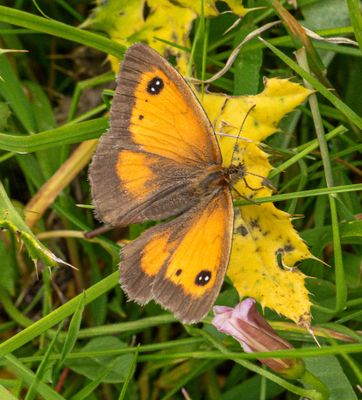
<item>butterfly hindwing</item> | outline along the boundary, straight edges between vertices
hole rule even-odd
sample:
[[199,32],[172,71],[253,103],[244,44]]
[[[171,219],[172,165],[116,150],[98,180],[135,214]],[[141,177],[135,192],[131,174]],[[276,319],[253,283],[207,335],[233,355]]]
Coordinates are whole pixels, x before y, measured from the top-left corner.
[[191,208],[200,200],[193,192],[200,173],[209,165],[221,165],[221,157],[217,142],[210,123],[194,94],[184,80],[168,62],[156,52],[143,44],[135,44],[127,52],[118,77],[118,83],[111,110],[110,130],[101,138],[90,169],[90,177],[93,201],[100,219],[111,225],[126,225],[143,221],[163,219]]
[[233,208],[231,195],[229,189],[223,188],[215,195],[205,199],[198,205],[171,221],[154,227],[146,231],[138,238],[124,247],[120,266],[121,276],[121,285],[130,298],[143,304],[152,299],[171,311],[181,320],[189,323],[197,321],[207,314],[220,290],[228,263],[231,245],[233,218]]

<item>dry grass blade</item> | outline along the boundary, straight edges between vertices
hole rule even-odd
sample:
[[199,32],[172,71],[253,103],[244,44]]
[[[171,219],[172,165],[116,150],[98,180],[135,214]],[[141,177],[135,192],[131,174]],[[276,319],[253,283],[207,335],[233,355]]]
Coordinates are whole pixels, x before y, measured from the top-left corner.
[[25,211],[25,221],[29,227],[34,226],[41,217],[45,211],[61,192],[88,163],[98,141],[94,139],[89,141],[83,142],[74,152],[70,157],[58,170],[39,190],[26,206]]
[[238,46],[233,50],[226,63],[224,67],[217,73],[208,79],[203,81],[191,78],[186,79],[190,82],[196,84],[201,82],[205,83],[209,83],[213,82],[223,76],[230,69],[232,65],[239,53],[239,52],[243,45],[252,39],[260,35],[260,34],[277,25],[280,24],[280,21],[274,21],[276,22],[267,23],[262,27],[255,30],[248,34]]
[[349,44],[358,47],[358,43],[355,41],[351,39],[343,37],[332,37],[326,38],[319,35],[313,31],[305,27],[303,27],[308,36],[313,39],[326,42],[337,44]]

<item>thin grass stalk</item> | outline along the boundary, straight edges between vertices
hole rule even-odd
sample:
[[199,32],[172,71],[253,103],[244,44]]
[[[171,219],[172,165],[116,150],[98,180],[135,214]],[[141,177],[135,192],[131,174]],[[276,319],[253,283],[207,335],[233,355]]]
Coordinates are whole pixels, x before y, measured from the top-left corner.
[[[343,262],[338,217],[336,203],[336,194],[328,194],[332,225],[334,253],[336,288],[336,298],[335,313],[339,313],[345,309],[347,300],[347,290]],[[329,188],[334,186],[334,181],[327,143],[321,116],[318,105],[317,95],[314,93],[309,97],[309,101],[311,109],[317,137],[318,139],[325,175],[326,183]],[[305,71],[309,72],[308,62],[304,48],[302,48],[295,52],[298,63]],[[306,87],[312,89],[311,85],[305,79],[304,82]]]

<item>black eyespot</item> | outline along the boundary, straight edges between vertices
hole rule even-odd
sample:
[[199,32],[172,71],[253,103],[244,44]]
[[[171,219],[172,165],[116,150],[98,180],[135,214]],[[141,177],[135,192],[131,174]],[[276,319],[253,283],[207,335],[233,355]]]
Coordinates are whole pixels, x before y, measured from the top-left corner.
[[182,272],[182,269],[178,269],[175,274],[177,275],[175,276],[179,276]]
[[149,81],[147,87],[147,92],[153,95],[156,95],[160,93],[164,86],[164,83],[162,79],[156,76]]
[[210,280],[212,275],[210,271],[207,270],[203,270],[196,276],[195,280],[195,284],[199,286],[204,286],[209,283]]
[[139,116],[139,120],[143,120],[144,118],[144,117],[141,113]]

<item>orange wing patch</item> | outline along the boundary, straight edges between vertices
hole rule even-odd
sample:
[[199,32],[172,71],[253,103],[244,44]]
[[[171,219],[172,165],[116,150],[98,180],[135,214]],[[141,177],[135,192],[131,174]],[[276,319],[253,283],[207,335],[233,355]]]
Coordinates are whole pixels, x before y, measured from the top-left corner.
[[170,232],[168,230],[164,232],[154,236],[152,240],[147,243],[142,251],[141,268],[148,276],[152,277],[161,271],[162,267],[167,260],[170,255],[171,247],[168,243]]
[[191,221],[192,224],[178,245],[177,249],[170,259],[169,264],[165,273],[165,278],[169,280],[176,285],[181,286],[186,294],[190,295],[194,298],[200,298],[208,290],[214,286],[223,257],[225,258],[223,238],[225,234],[226,226],[230,217],[229,210],[220,202],[214,199],[214,204],[210,204],[204,213],[197,215],[198,219]]
[[119,154],[117,165],[117,174],[120,180],[121,185],[136,198],[143,199],[148,195],[150,188],[146,185],[154,180],[155,176],[151,168],[155,160],[145,154],[134,152],[127,150],[122,150]]
[[134,143],[139,145],[143,151],[171,159],[176,162],[183,163],[189,161],[201,160],[210,161],[210,149],[214,155],[211,159],[218,159],[219,151],[211,127],[207,125],[194,110],[196,99],[188,98],[162,70],[156,68],[140,76],[140,81],[135,90],[135,103],[132,111],[129,130]]

